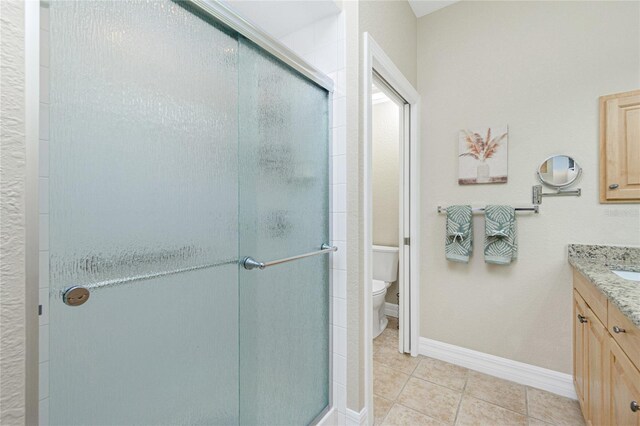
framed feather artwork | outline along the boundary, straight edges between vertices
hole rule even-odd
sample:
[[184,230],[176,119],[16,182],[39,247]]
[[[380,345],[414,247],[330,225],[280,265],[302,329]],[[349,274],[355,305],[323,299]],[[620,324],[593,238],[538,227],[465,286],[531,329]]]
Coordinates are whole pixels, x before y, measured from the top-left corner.
[[493,127],[476,130],[461,130],[459,134],[459,176],[458,181],[459,185],[473,184],[506,183],[508,175],[508,126]]

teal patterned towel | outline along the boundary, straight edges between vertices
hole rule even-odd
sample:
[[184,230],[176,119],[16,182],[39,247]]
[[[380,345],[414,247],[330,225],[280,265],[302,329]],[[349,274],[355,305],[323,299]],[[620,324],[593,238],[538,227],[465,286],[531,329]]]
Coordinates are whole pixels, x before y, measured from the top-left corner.
[[472,252],[472,239],[473,235],[472,222],[472,211],[471,206],[465,205],[456,205],[447,208],[445,255],[448,260],[467,263]]
[[515,211],[513,207],[501,205],[488,205],[485,209],[485,231],[484,254],[486,263],[501,264],[508,264],[517,258],[517,229],[516,224]]

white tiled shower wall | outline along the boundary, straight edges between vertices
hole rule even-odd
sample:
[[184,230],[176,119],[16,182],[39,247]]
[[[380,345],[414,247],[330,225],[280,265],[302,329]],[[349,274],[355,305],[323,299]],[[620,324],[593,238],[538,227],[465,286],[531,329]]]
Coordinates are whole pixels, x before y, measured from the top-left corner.
[[39,248],[39,302],[43,308],[39,318],[39,419],[40,425],[48,425],[49,411],[49,219],[48,215],[49,211],[49,8],[45,1],[40,4],[40,97],[39,120],[40,124],[39,135]]
[[331,191],[332,195],[332,226],[331,235],[332,241],[339,249],[333,256],[332,265],[333,287],[331,291],[333,306],[332,324],[333,330],[333,404],[337,411],[337,416],[328,422],[342,425],[346,423],[346,319],[347,315],[346,302],[346,132],[345,65],[345,30],[344,13],[319,20],[311,25],[280,38],[281,42],[310,63],[332,78],[335,84],[333,100],[332,144],[332,154],[331,161],[333,174]]
[[[331,423],[345,424],[346,400],[346,177],[346,130],[344,32],[344,13],[320,20],[309,26],[281,38],[281,42],[316,67],[331,77],[335,84],[333,99],[332,140],[332,206],[331,210],[332,220],[331,240],[339,249],[332,257],[331,269],[333,280],[331,294],[333,305],[332,321],[333,333],[333,404],[338,413]],[[39,171],[40,245],[40,303],[42,307],[39,336],[40,358],[39,410],[40,425],[47,425],[49,414],[49,250],[48,244],[49,230],[49,70],[49,10],[46,2],[41,2],[40,27],[40,147]]]

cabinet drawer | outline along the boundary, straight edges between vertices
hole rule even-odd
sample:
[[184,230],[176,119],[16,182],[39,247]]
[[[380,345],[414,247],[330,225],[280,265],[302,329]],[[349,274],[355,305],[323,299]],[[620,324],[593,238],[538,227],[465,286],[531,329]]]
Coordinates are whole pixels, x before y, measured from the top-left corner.
[[601,292],[585,277],[578,271],[574,270],[573,275],[574,288],[576,289],[593,312],[606,327],[607,324],[607,308],[608,302],[606,296]]
[[610,333],[635,366],[640,369],[640,329],[618,310],[619,309],[610,303],[608,309],[608,329]]

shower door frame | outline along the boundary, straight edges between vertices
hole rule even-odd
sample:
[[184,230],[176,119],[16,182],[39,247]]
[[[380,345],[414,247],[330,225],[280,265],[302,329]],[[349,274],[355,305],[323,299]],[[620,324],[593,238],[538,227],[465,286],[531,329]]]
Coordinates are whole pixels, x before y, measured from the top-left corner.
[[[26,333],[25,352],[25,424],[39,425],[39,386],[40,376],[39,353],[39,326],[40,304],[39,298],[40,278],[39,268],[40,234],[39,224],[40,208],[39,198],[40,194],[39,182],[40,172],[40,59],[40,7],[48,0],[25,0],[25,41],[24,45],[25,71],[25,134],[26,138],[25,215],[25,273],[26,277],[25,296],[25,329]],[[332,133],[334,84],[332,79],[275,39],[259,27],[218,1],[212,0],[185,0],[205,15],[214,19],[252,42],[306,78],[324,89],[328,92],[328,188],[328,208],[329,238],[333,241],[332,198],[333,178],[331,157],[332,153]],[[333,300],[329,297],[329,348],[329,364],[328,405],[310,424],[321,424],[335,409],[333,388],[334,380],[333,357]],[[333,288],[333,274],[329,273],[329,290]]]

